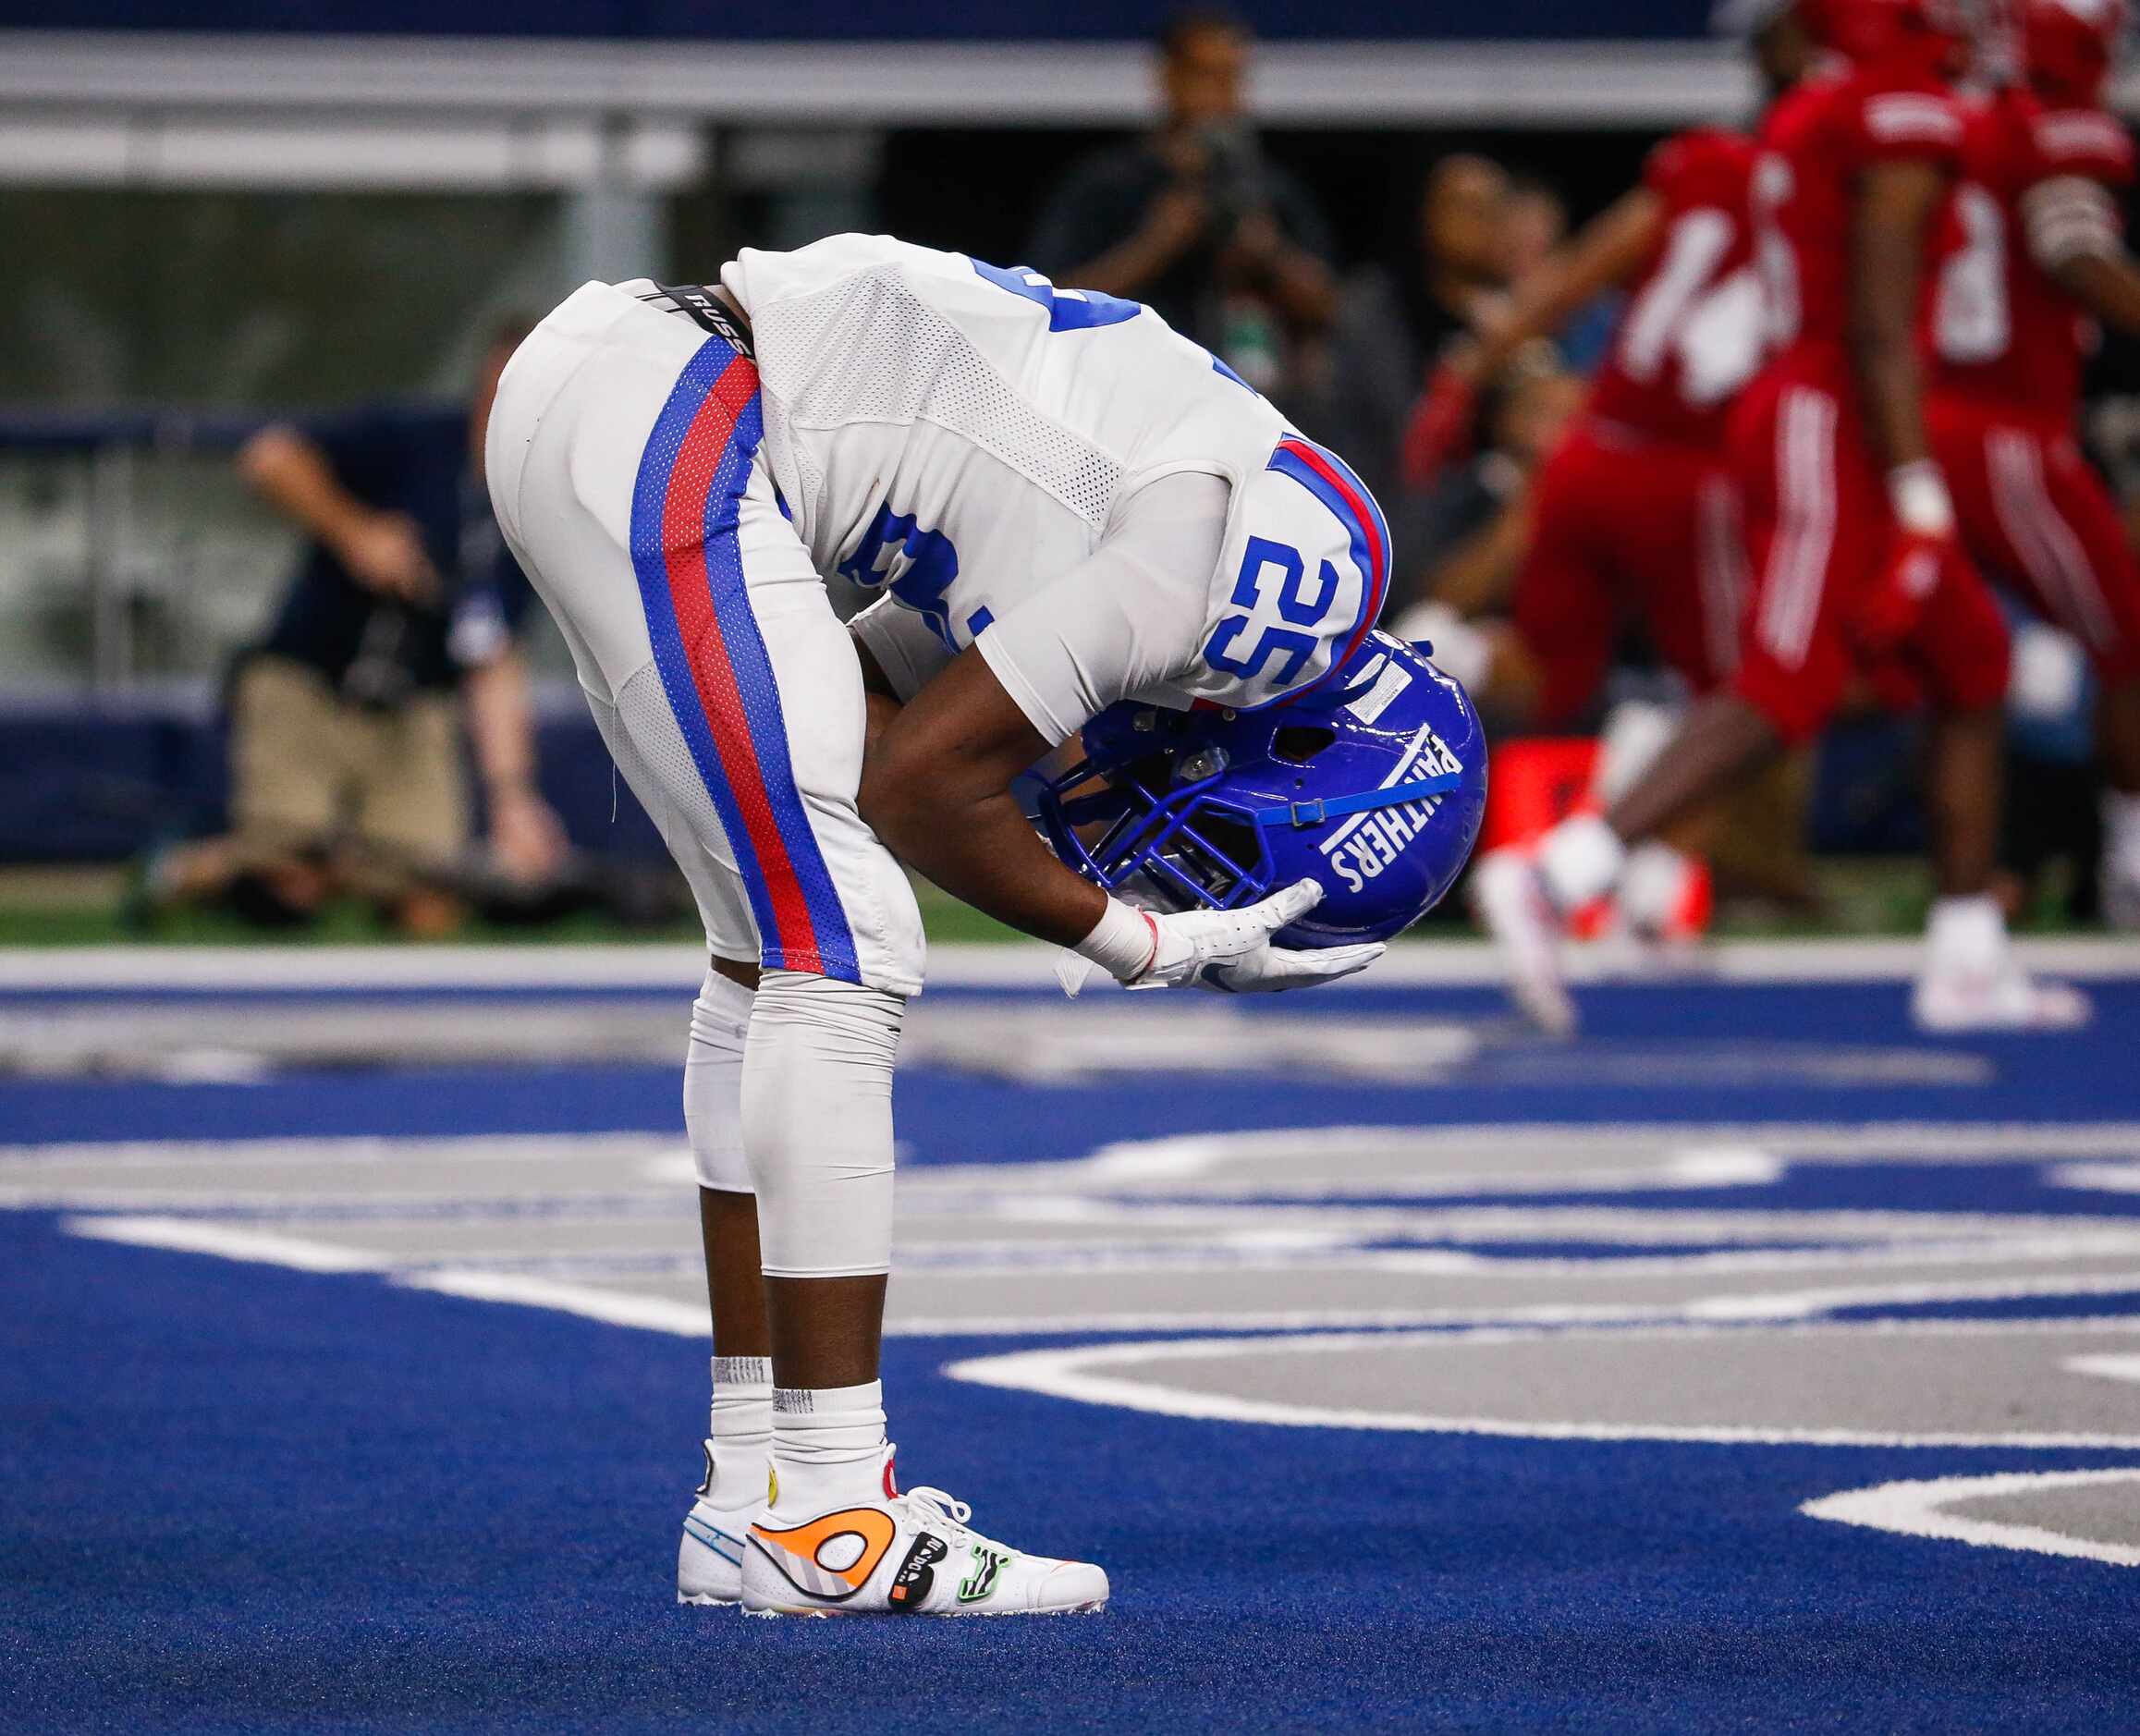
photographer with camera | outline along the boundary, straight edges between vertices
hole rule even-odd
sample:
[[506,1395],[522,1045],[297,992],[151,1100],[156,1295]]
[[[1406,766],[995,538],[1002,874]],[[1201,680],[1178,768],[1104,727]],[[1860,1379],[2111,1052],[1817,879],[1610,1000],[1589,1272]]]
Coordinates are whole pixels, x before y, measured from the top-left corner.
[[536,789],[532,723],[524,672],[511,636],[531,595],[493,520],[482,471],[484,434],[498,376],[527,326],[515,320],[492,332],[470,403],[439,407],[373,406],[305,427],[281,422],[255,433],[238,453],[237,470],[250,488],[308,539],[298,570],[263,642],[246,656],[232,686],[230,834],[160,850],[142,868],[134,913],[226,899],[238,912],[275,927],[301,923],[343,892],[370,900],[404,934],[433,936],[459,926],[471,823],[459,715],[464,706],[489,818],[487,874],[533,886],[554,876],[567,850],[559,824]]
[[1158,37],[1158,81],[1164,114],[1159,128],[1137,141],[1097,154],[1075,168],[1044,214],[1031,249],[1032,264],[1062,284],[1143,301],[1179,330],[1205,345],[1258,390],[1284,397],[1297,344],[1327,329],[1339,305],[1324,220],[1302,185],[1265,156],[1242,102],[1252,41],[1246,26],[1227,11],[1200,8],[1177,14]]

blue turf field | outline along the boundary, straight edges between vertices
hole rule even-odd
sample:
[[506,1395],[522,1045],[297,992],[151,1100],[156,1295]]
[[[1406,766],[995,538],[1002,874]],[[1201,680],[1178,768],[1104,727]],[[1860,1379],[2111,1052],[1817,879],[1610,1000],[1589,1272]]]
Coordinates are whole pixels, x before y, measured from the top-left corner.
[[[952,1381],[947,1363],[1067,1339],[901,1337],[887,1343],[887,1382],[905,1472],[971,1498],[985,1530],[1102,1560],[1117,1589],[1106,1618],[1048,1622],[780,1624],[673,1606],[668,1573],[703,1408],[702,1345],[566,1314],[67,1235],[54,1211],[0,1213],[0,1726],[18,1730],[1451,1728],[2119,1730],[2140,1728],[2140,1571],[2099,1561],[1896,1535],[1804,1517],[1801,1501],[1889,1480],[2140,1464],[2133,1448],[1851,1447],[1535,1438],[1199,1421]],[[901,1078],[901,1134],[922,1166],[1077,1157],[1107,1139],[1217,1129],[1338,1124],[1914,1122],[2035,1128],[2140,1122],[2140,983],[2098,984],[2098,1022],[2085,1038],[1920,1043],[1906,1033],[1898,985],[1628,987],[1585,997],[1596,1036],[1567,1049],[1508,1041],[1419,1085],[1147,1077],[1043,1086],[935,1070]],[[249,1085],[61,1080],[0,1082],[0,1130],[7,1143],[674,1129],[677,1083],[666,1069],[311,1072]],[[2140,1225],[2140,1191],[2076,1189],[2019,1135],[2011,1158],[1801,1163],[1727,1191],[1529,1193],[1522,1204],[1773,1213],[1969,1213]],[[2140,1309],[2140,1259],[2129,1287],[1843,1311],[1846,1316],[2116,1317]],[[1467,991],[1376,996],[1380,1012],[1498,1022],[1491,997]],[[1879,1050],[1910,1064],[1837,1071],[1834,1055]],[[1628,1253],[1561,1239],[1550,1250],[1573,1263]],[[2140,1437],[2140,1384],[2097,1386],[2129,1409]]]

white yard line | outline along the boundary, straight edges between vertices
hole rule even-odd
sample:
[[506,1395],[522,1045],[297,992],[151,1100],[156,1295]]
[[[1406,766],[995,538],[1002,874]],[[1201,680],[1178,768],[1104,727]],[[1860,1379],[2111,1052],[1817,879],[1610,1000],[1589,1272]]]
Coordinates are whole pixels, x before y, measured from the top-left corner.
[[[2140,1449],[2140,1434],[2073,1431],[1916,1432],[1764,1425],[1707,1425],[1516,1419],[1305,1404],[1168,1384],[1163,1375],[1106,1373],[1107,1369],[1142,1370],[1176,1361],[1209,1362],[1386,1348],[1413,1339],[1431,1343],[1514,1341],[1539,1337],[1536,1328],[1487,1326],[1470,1332],[1424,1334],[1335,1332],[1258,1338],[1188,1339],[1027,1351],[954,1362],[944,1372],[975,1384],[1180,1418],[1307,1428],[1335,1428],[1563,1440],[1902,1448]],[[2059,1321],[1896,1321],[1768,1326],[1750,1330],[1792,1337],[1971,1337],[2140,1332],[2140,1317],[2109,1316]],[[1684,1339],[1750,1328],[1718,1328],[1675,1319],[1642,1324],[1569,1328],[1561,1335]]]
[[2019,1496],[2064,1488],[2134,1485],[2134,1499],[2140,1503],[2140,1467],[2101,1470],[2002,1473],[1997,1475],[1894,1482],[1829,1496],[1803,1504],[1799,1511],[1815,1518],[1911,1536],[2085,1559],[2128,1567],[2140,1567],[2140,1547],[2081,1538],[2037,1526],[1958,1516],[1949,1509],[1971,1500]]
[[271,1265],[313,1273],[384,1273],[395,1265],[392,1257],[359,1248],[199,1219],[151,1216],[70,1219],[65,1228],[77,1236],[141,1247],[212,1255],[238,1262]]
[[[379,992],[461,988],[616,989],[693,994],[705,973],[705,954],[694,946],[631,945],[248,947],[120,946],[16,949],[0,954],[0,990],[354,990]],[[1913,939],[1825,938],[1786,941],[1725,940],[1704,949],[1693,979],[1746,983],[1902,982],[1914,976],[1921,953]],[[1400,945],[1367,975],[1322,992],[1353,996],[1390,987],[1498,985],[1504,975],[1493,947],[1482,941],[1456,940]],[[1054,993],[1054,947],[1016,944],[941,944],[929,949],[929,982],[939,988],[1022,988]],[[2021,939],[2016,950],[2036,971],[2087,980],[2140,978],[2140,939],[2093,937]],[[1620,955],[1609,949],[1577,947],[1571,955],[1571,973],[1578,983],[1624,976]]]

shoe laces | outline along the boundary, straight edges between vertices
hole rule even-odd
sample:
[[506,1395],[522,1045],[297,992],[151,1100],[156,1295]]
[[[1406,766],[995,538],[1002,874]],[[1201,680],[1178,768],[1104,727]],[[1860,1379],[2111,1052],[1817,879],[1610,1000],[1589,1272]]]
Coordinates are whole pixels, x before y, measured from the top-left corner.
[[992,1550],[1007,1561],[1017,1558],[1021,1553],[974,1531],[971,1525],[972,1509],[968,1503],[956,1499],[941,1489],[926,1485],[918,1485],[905,1492],[906,1500],[923,1503],[931,1510],[929,1518],[955,1534],[945,1540],[953,1550],[977,1546]]
[[911,1503],[921,1502],[935,1510],[945,1523],[963,1534],[970,1533],[971,1504],[954,1498],[943,1490],[928,1485],[916,1485],[903,1492],[906,1499]]

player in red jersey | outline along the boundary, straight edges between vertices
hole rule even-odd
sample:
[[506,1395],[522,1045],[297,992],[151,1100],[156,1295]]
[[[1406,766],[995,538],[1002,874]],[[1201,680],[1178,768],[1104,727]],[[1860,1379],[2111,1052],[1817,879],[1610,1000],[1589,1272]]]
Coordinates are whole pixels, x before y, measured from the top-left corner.
[[1815,735],[1834,712],[1854,668],[1898,657],[1931,693],[1936,715],[1929,790],[1939,888],[1913,1009],[1921,1023],[1939,1029],[2066,1025],[2086,1017],[2085,1002],[2069,990],[2033,984],[2012,955],[1989,885],[1996,841],[2007,637],[1994,603],[1960,552],[1951,504],[1925,434],[1915,322],[1926,238],[1952,177],[1964,130],[1949,86],[1967,64],[1971,42],[1957,0],[1794,0],[1792,23],[1836,59],[1778,102],[1765,120],[1754,178],[1755,247],[1773,359],[1733,413],[1731,443],[1755,585],[1730,686],[1698,705],[1645,776],[1603,816],[1579,815],[1548,833],[1535,860],[1480,890],[1480,902],[1508,948],[1518,998],[1549,1028],[1574,1022],[1556,957],[1560,917],[1612,891],[1629,863],[1629,850],[1722,792],[1781,749]]
[[2020,19],[2023,82],[2003,89],[1972,115],[1927,313],[1927,348],[1933,359],[1926,421],[1971,556],[1986,570],[2013,584],[2085,648],[2101,675],[2098,745],[2107,774],[2102,883],[2107,914],[2121,926],[2140,926],[2140,574],[2117,506],[2074,440],[2089,315],[2140,331],[2140,272],[2122,241],[2115,194],[2134,179],[2132,138],[2102,106],[2103,90],[2126,18],[2119,0],[2024,0]]
[[[1510,623],[1475,628],[1434,604],[1409,617],[1448,668],[1470,668],[1469,686],[1506,728],[1563,727],[1596,698],[1621,624],[1638,617],[1657,653],[1698,694],[1713,691],[1733,669],[1747,574],[1725,435],[1730,403],[1759,368],[1762,344],[1760,288],[1755,273],[1748,202],[1755,149],[1744,135],[1705,126],[1669,140],[1650,153],[1641,183],[1587,225],[1464,366],[1473,377],[1490,377],[1526,344],[1551,334],[1606,289],[1627,288],[1630,297],[1582,415],[1541,470],[1531,496],[1531,543],[1514,585]],[[1650,843],[1620,887],[1621,914],[1640,935],[1676,937],[1706,901],[1706,876],[1669,845]],[[1755,59],[1771,102],[1806,72],[1811,47],[1784,14],[1754,32]],[[1595,783],[1604,789],[1625,775],[1609,746]],[[1502,871],[1488,868],[1474,886],[1492,886]]]
[[1472,669],[1471,688],[1508,726],[1552,727],[1569,721],[1596,693],[1620,618],[1639,613],[1665,658],[1701,691],[1712,688],[1733,663],[1743,562],[1723,443],[1728,405],[1758,368],[1760,289],[1753,273],[1745,199],[1755,154],[1747,140],[1718,128],[1695,128],[1652,152],[1642,183],[1591,223],[1470,361],[1450,364],[1490,379],[1520,351],[1610,287],[1633,291],[1583,413],[1541,469],[1531,497],[1532,541],[1513,589],[1513,630],[1490,637],[1434,605],[1429,631],[1447,667]]

